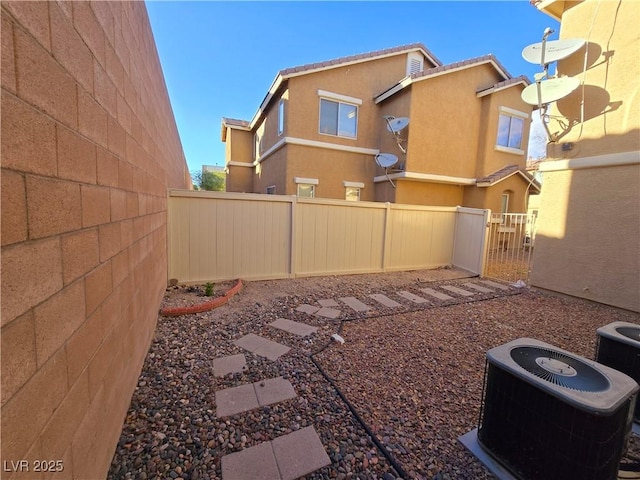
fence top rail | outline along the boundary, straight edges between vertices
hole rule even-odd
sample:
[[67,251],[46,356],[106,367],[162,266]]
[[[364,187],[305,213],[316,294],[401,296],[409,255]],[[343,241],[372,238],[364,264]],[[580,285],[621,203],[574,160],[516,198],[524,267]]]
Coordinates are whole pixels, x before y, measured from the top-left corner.
[[491,211],[487,209],[480,209],[474,208],[457,206],[457,212],[477,215],[481,215],[483,216],[487,211],[490,214]]
[[170,197],[210,198],[214,199],[229,200],[265,201],[293,203],[295,197],[283,195],[274,195],[246,193],[223,192],[190,190],[184,189],[169,189],[168,193]]

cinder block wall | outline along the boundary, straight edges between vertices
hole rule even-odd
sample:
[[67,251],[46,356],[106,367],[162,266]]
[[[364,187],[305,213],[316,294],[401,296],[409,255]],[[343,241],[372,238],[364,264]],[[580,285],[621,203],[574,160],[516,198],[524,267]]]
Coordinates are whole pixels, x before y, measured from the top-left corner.
[[[12,464],[21,460],[62,460],[64,471],[53,478],[105,478],[134,388],[151,340],[167,276],[167,188],[187,188],[191,185],[144,2],[2,2],[1,99],[2,184],[1,277],[1,390],[2,478],[34,478],[34,463]],[[31,471],[20,474],[5,471],[26,467]]]

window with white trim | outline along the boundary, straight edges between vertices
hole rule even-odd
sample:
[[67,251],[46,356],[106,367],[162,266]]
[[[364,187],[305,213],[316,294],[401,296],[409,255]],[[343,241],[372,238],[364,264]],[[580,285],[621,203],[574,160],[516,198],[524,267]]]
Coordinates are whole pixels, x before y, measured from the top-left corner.
[[284,99],[280,99],[278,106],[278,135],[282,135],[284,131],[285,114],[284,105]]
[[297,196],[302,197],[311,198],[315,198],[315,185],[318,185],[318,179],[312,178],[294,177],[294,182],[297,186]]
[[352,138],[356,138],[357,130],[358,106],[353,104],[321,98],[320,101],[320,108],[319,131],[321,134]]
[[504,193],[503,193],[501,197],[501,213],[503,214],[508,213],[510,195],[508,191]]
[[345,193],[345,199],[348,201],[359,201],[360,199],[360,188],[358,187],[345,187],[346,192]]
[[297,197],[314,198],[315,196],[315,185],[311,184],[298,183],[297,188]]
[[525,120],[529,115],[507,107],[499,107],[499,113],[498,128],[496,142],[496,147],[515,153],[523,153],[522,146],[523,135]]

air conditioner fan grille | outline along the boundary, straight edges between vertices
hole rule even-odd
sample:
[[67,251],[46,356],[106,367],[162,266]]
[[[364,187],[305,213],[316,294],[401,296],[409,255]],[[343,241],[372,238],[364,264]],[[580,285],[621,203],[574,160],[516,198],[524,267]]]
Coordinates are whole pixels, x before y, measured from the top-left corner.
[[528,372],[546,381],[559,386],[574,390],[586,392],[598,392],[607,390],[610,386],[608,379],[601,373],[589,365],[574,357],[549,349],[533,346],[522,346],[511,349],[510,356],[520,366]]
[[633,340],[640,341],[640,327],[617,327],[615,330],[620,334],[624,336]]

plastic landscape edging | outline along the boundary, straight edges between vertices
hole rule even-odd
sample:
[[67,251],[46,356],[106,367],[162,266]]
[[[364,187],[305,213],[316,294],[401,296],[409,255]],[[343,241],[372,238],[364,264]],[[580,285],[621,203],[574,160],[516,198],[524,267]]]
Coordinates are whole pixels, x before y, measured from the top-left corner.
[[184,307],[163,308],[159,313],[163,316],[178,316],[205,312],[221,306],[227,303],[229,299],[239,292],[242,287],[242,283],[241,279],[238,279],[235,285],[228,290],[225,294],[212,300],[195,305]]

